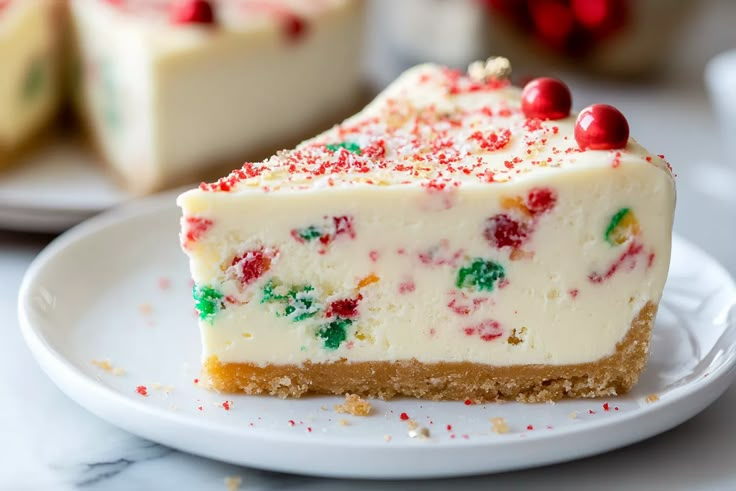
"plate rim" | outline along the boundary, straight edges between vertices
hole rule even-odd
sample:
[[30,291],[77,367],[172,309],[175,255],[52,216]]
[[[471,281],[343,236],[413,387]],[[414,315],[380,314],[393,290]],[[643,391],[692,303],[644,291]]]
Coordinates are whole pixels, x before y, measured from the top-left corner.
[[[419,446],[397,440],[388,445],[381,440],[331,440],[329,436],[314,434],[310,436],[307,444],[290,436],[225,425],[208,420],[193,420],[191,416],[175,413],[134,400],[90,377],[59,352],[43,334],[42,329],[32,321],[32,293],[36,290],[35,285],[46,266],[68,247],[122,223],[150,214],[161,213],[175,206],[174,198],[181,191],[175,190],[128,203],[87,220],[54,239],[36,256],[26,271],[19,290],[17,308],[19,324],[24,339],[36,361],[53,382],[69,397],[97,416],[116,426],[148,439],[162,442],[162,438],[153,438],[146,432],[114,420],[98,408],[82,402],[84,393],[124,410],[142,413],[156,426],[174,425],[189,431],[203,431],[245,439],[255,445],[284,444],[320,449],[362,449],[367,451],[377,449],[395,456],[405,452],[418,452],[429,453],[433,451],[494,449],[575,438],[587,434],[597,434],[607,427],[633,424],[636,420],[649,418],[680,404],[687,398],[696,398],[699,402],[697,410],[679,411],[686,414],[660,425],[652,425],[632,439],[612,445],[599,445],[592,450],[576,449],[573,455],[520,462],[519,466],[495,470],[466,471],[457,473],[441,472],[426,477],[457,476],[516,469],[562,462],[596,454],[640,441],[679,425],[715,401],[736,379],[736,356],[716,367],[706,379],[702,377],[687,383],[673,394],[655,405],[647,406],[618,415],[613,419],[589,421],[584,425],[561,428],[553,432],[538,432],[524,439],[455,440]],[[673,240],[697,251],[717,268],[727,282],[724,286],[736,293],[736,284],[730,273],[710,254],[677,234],[673,234]],[[380,475],[314,472],[317,476],[387,478],[417,478],[414,474]],[[296,471],[277,466],[271,467],[258,465],[272,470],[310,474],[302,470]],[[192,449],[180,447],[167,440],[164,444],[192,453]],[[228,461],[219,455],[198,453],[206,457]],[[714,388],[716,392],[703,399],[703,394]],[[243,465],[242,460],[229,461]]]

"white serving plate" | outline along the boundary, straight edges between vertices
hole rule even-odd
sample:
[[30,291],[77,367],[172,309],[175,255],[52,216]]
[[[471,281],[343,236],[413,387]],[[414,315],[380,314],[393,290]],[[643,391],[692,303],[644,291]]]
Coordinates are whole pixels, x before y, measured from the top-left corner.
[[[186,260],[178,245],[178,212],[171,193],[100,215],[64,234],[39,255],[27,272],[19,296],[19,316],[25,340],[42,368],[66,394],[96,415],[131,432],[181,450],[237,464],[279,471],[325,476],[365,478],[421,478],[498,472],[571,460],[617,448],[656,435],[685,421],[712,403],[736,377],[736,287],[726,271],[705,253],[676,236],[674,242],[671,271],[653,335],[651,360],[637,387],[628,395],[608,399],[563,401],[555,404],[526,405],[517,403],[475,405],[403,399],[374,402],[374,415],[362,418],[336,414],[332,409],[340,397],[315,397],[298,400],[219,394],[202,389],[193,382],[199,372],[199,342]],[[431,430],[427,440],[408,438],[402,411]],[[503,416],[511,430],[505,434],[493,433],[489,419]],[[116,376],[92,364],[92,360],[106,360],[126,373]],[[140,385],[147,386],[147,398],[136,392]],[[660,398],[653,403],[646,400],[653,393]],[[349,426],[339,425],[341,418],[349,419]]]
[[39,232],[60,232],[98,213],[130,199],[130,194],[118,187],[104,167],[78,138],[61,135],[54,136],[50,142],[13,164],[11,168],[0,171],[0,228]]

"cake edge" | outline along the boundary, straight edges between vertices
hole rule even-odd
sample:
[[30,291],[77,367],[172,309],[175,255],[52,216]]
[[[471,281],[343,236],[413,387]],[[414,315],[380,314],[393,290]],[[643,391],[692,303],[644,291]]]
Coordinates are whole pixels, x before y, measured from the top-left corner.
[[450,362],[424,363],[416,360],[361,362],[351,363],[344,359],[336,362],[260,366],[248,363],[221,363],[214,355],[204,361],[202,370],[205,385],[216,391],[254,395],[265,394],[286,398],[298,398],[307,394],[329,394],[342,395],[348,393],[384,399],[402,396],[436,400],[469,400],[475,403],[490,401],[509,400],[532,403],[553,401],[565,398],[588,398],[620,395],[629,391],[637,382],[647,362],[652,329],[658,306],[655,302],[649,301],[633,320],[624,338],[618,342],[614,353],[596,362],[566,365],[535,365],[497,366],[468,362]]

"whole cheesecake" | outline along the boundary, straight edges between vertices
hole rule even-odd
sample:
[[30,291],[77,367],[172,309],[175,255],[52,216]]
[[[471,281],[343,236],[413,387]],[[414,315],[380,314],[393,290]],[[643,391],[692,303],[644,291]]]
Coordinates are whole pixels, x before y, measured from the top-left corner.
[[259,163],[247,163],[226,177],[180,195],[183,249],[189,256],[203,347],[204,381],[214,390],[296,397],[309,393],[350,393],[387,398],[400,395],[437,399],[547,401],[567,397],[591,397],[622,394],[635,384],[647,360],[651,331],[668,269],[675,195],[674,179],[667,163],[629,138],[628,122],[616,108],[598,103],[572,115],[570,91],[560,80],[536,79],[522,90],[509,85],[507,59],[471,64],[468,74],[431,64],[410,69],[358,114],[317,137]]
[[232,168],[232,162],[265,157],[277,148],[293,144],[352,112],[361,93],[360,54],[363,12],[361,0],[70,0],[77,63],[75,99],[81,114],[101,156],[131,190],[142,193],[200,179],[209,171],[218,174]]

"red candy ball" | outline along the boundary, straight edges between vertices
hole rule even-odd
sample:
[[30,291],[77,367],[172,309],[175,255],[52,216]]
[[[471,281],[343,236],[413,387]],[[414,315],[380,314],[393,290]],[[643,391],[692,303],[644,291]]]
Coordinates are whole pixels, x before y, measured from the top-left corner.
[[536,118],[546,120],[555,120],[567,117],[570,113],[572,103],[570,91],[564,83],[556,79],[544,77],[535,79],[525,85],[522,94],[521,106],[524,114],[527,118]]
[[605,150],[625,148],[629,137],[629,128],[627,120],[619,110],[612,106],[604,104],[594,104],[582,110],[579,115],[575,124],[574,135],[579,147],[583,150],[589,149],[594,150]]
[[178,24],[203,24],[207,25],[215,23],[213,8],[209,1],[205,0],[177,0],[171,4],[170,11],[172,22]]

